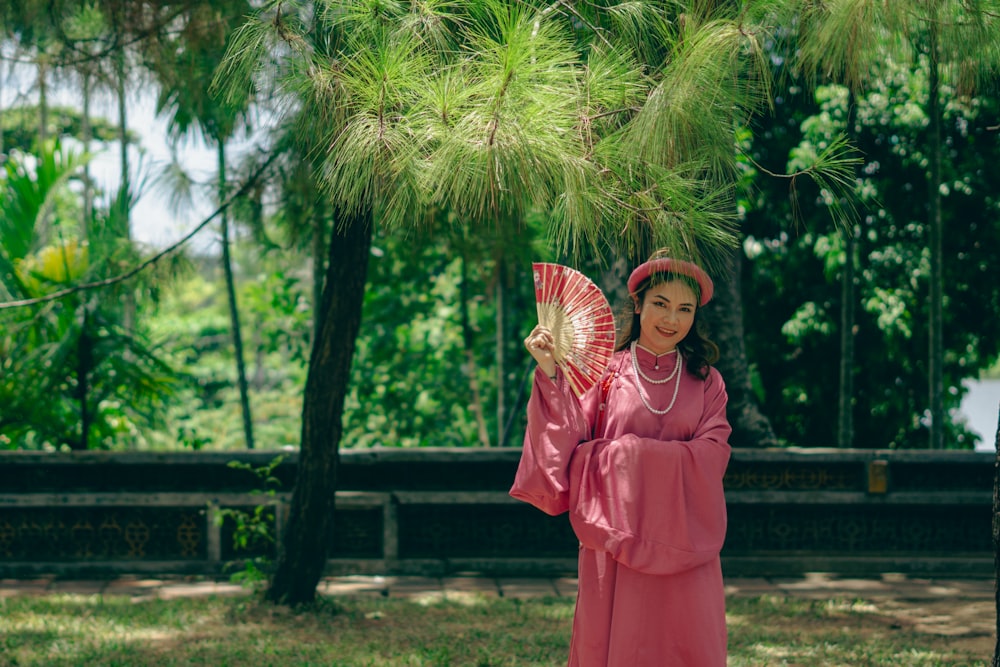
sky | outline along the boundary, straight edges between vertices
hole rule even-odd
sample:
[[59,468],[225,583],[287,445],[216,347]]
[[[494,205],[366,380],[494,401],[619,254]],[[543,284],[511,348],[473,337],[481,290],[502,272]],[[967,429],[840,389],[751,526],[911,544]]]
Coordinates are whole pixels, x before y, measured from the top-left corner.
[[996,447],[995,440],[998,424],[998,409],[1000,409],[1000,379],[989,379],[976,382],[965,381],[965,385],[969,388],[969,392],[964,396],[961,406],[961,412],[968,420],[970,429],[980,434],[981,440],[976,447],[976,451],[995,451]]
[[[139,145],[129,147],[130,175],[133,183],[142,182],[152,184],[172,159],[167,130],[167,119],[156,115],[154,89],[137,87],[127,98],[127,122],[131,131],[139,136]],[[195,227],[215,209],[208,197],[196,197],[191,210],[171,211],[170,197],[162,188],[146,185],[132,212],[132,234],[134,240],[159,248],[165,247],[178,240]],[[217,157],[214,147],[208,146],[198,135],[181,139],[175,146],[179,163],[198,182],[210,183],[215,177]],[[91,147],[94,156],[90,164],[92,178],[106,194],[115,192],[120,181],[119,147],[117,143],[103,144],[95,143]],[[11,106],[37,103],[33,70],[15,71],[0,75],[0,111]],[[93,115],[103,117],[117,125],[117,102],[109,92],[95,94],[91,103]],[[56,106],[81,107],[79,90],[74,83],[56,87],[50,94],[50,104]],[[191,240],[192,248],[201,252],[211,252],[218,242],[211,225]],[[252,144],[252,138],[233,142],[227,150],[230,160]]]
[[[172,212],[169,195],[160,188],[151,188],[142,193],[132,212],[132,233],[135,240],[157,247],[165,247],[182,237],[212,212],[211,202],[203,197],[195,201],[193,210]],[[131,148],[129,156],[131,177],[152,181],[172,159],[167,137],[167,120],[155,116],[155,98],[150,94],[138,97],[127,107],[128,123],[141,138],[140,146]],[[200,182],[207,182],[214,177],[216,160],[215,150],[196,138],[183,140],[177,148],[179,162]],[[119,184],[121,171],[118,144],[110,144],[97,153],[91,165],[93,176],[106,192],[113,192]],[[191,241],[195,247],[203,250],[215,244],[211,229],[206,229]]]

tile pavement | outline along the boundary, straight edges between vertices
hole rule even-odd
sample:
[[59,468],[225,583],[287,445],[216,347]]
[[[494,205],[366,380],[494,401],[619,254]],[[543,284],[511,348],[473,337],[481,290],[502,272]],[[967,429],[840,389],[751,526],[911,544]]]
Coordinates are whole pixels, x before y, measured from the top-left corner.
[[[810,599],[853,598],[873,600],[899,599],[914,602],[956,601],[985,602],[994,600],[994,580],[990,578],[922,578],[891,574],[868,578],[851,578],[822,573],[810,573],[800,577],[776,578],[733,578],[726,581],[726,595],[749,597],[769,595]],[[458,599],[483,595],[510,598],[575,597],[577,584],[575,578],[501,578],[471,574],[439,578],[406,576],[340,576],[323,578],[318,588],[320,595],[372,595],[390,597]],[[27,579],[0,579],[0,599],[21,595],[79,595],[124,596],[140,599],[244,595],[249,590],[228,581],[203,577],[127,575],[110,579],[64,579],[54,576],[43,576]]]

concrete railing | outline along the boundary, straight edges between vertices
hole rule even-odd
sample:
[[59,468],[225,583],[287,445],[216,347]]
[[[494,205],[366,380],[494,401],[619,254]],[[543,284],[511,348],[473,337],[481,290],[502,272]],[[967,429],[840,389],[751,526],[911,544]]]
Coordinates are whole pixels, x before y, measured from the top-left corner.
[[[726,478],[729,529],[722,559],[727,575],[762,576],[820,570],[862,575],[890,571],[918,574],[980,575],[993,571],[992,494],[995,458],[992,453],[807,449],[734,450]],[[225,510],[275,504],[276,530],[280,530],[296,471],[296,455],[288,452],[273,472],[280,483],[272,497],[256,492],[264,486],[252,471],[270,465],[279,453],[69,453],[0,452],[0,577],[49,572],[62,574],[139,572],[218,573],[230,562],[246,556],[233,549],[233,521],[219,521]],[[327,569],[332,573],[440,574],[470,570],[511,574],[548,574],[575,571],[576,542],[565,516],[550,517],[507,496],[520,453],[520,449],[384,449],[341,451],[335,527]]]

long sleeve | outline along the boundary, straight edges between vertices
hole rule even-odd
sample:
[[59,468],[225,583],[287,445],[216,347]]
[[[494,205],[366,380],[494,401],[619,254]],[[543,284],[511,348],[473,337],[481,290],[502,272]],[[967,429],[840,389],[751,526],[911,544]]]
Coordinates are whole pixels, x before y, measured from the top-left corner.
[[510,496],[529,503],[548,514],[555,515],[568,511],[571,484],[568,473],[569,462],[577,446],[590,432],[578,400],[561,376],[555,382],[536,369],[532,391],[527,408],[527,424],[522,453]]
[[713,369],[703,384],[704,394],[703,409],[693,437],[687,440],[664,440],[627,434],[611,439],[593,440],[579,444],[570,462],[568,502],[571,522],[577,535],[585,547],[607,552],[628,567],[649,574],[672,574],[698,566],[718,556],[724,542],[727,519],[722,481],[730,454],[728,439],[731,429],[725,415],[727,397],[721,376]]

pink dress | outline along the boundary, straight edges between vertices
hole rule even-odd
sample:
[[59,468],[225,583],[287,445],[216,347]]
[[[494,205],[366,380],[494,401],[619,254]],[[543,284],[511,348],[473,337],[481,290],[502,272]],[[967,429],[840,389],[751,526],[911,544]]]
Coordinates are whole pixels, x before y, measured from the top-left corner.
[[[554,382],[537,370],[527,410],[527,427],[522,455],[510,494],[552,515],[567,512],[580,544],[578,569],[579,585],[569,658],[570,667],[725,667],[727,652],[724,589],[719,556],[725,537],[727,517],[722,481],[730,453],[724,381],[713,367],[704,382],[683,369],[673,408],[665,416],[652,413],[636,393],[639,381],[651,407],[662,411],[672,402],[676,380],[654,385],[635,376],[628,349],[614,355],[609,372],[613,375],[600,431],[591,436],[602,401],[601,381],[578,400],[561,376]],[[669,376],[677,355],[660,356],[660,370],[653,370],[653,356],[640,348],[637,352],[641,370],[653,380]]]

